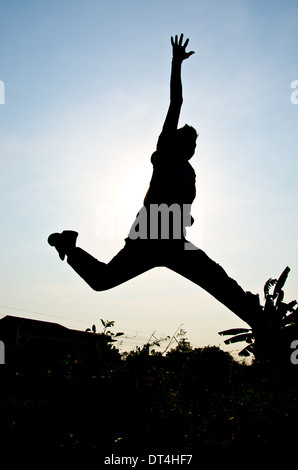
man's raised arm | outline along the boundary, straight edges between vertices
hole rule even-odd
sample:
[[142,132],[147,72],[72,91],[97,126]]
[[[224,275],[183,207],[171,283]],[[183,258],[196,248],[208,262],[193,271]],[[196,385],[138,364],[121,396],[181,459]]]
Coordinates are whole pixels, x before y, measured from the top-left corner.
[[177,129],[181,108],[183,101],[182,91],[181,70],[182,62],[193,54],[194,54],[194,51],[186,52],[186,48],[190,39],[186,39],[183,45],[183,34],[181,34],[179,40],[177,34],[174,40],[171,36],[172,51],[173,53],[171,69],[170,90],[170,103],[168,111],[163,127],[163,131],[171,131]]

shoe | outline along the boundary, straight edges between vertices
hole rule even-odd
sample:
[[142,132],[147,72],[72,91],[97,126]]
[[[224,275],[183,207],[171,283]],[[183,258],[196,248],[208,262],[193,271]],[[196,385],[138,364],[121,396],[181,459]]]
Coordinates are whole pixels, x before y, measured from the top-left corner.
[[75,248],[76,244],[76,240],[78,235],[78,233],[74,231],[64,231],[61,233],[55,233],[51,234],[48,238],[48,242],[51,246],[55,247],[59,254],[60,260],[64,260],[65,256],[71,248]]

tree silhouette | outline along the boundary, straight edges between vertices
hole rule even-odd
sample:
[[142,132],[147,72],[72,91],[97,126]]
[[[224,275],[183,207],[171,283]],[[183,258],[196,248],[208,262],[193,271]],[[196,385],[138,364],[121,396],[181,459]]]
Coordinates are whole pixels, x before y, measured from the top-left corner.
[[249,344],[239,352],[239,356],[249,356],[253,354],[256,360],[268,360],[276,363],[289,362],[290,352],[290,343],[297,337],[298,329],[298,314],[297,301],[295,300],[288,303],[284,303],[284,292],[283,288],[291,268],[286,267],[278,279],[268,279],[264,286],[264,290],[265,304],[253,328],[240,328],[225,330],[218,333],[223,336],[230,335],[235,335],[223,342],[226,344],[231,344],[244,341]]

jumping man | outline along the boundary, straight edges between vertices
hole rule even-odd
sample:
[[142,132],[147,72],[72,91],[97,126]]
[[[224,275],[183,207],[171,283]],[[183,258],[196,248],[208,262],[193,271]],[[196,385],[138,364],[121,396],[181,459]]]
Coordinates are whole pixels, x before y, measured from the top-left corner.
[[190,280],[208,292],[247,323],[252,324],[254,316],[260,307],[258,296],[245,291],[225,272],[223,268],[209,258],[203,251],[186,240],[186,227],[192,225],[194,221],[190,213],[191,205],[196,195],[196,174],[189,161],[194,156],[198,134],[195,129],[188,125],[178,128],[178,124],[183,100],[182,92],[181,71],[183,61],[195,53],[186,51],[189,40],[183,41],[183,33],[179,37],[171,38],[172,54],[170,85],[170,103],[164,124],[156,146],[156,150],[151,157],[153,172],[149,187],[145,196],[143,206],[140,210],[120,252],[108,263],[101,262],[76,245],[78,233],[68,230],[50,235],[48,239],[49,244],[55,247],[61,259],[67,258],[67,262],[91,288],[97,291],[104,291],[119,285],[155,267],[161,266],[166,267]]

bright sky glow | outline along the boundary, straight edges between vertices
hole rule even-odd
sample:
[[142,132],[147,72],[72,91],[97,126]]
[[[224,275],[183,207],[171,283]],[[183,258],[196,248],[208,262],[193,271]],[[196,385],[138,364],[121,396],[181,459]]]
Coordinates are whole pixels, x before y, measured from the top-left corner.
[[[223,343],[217,331],[244,325],[237,317],[199,288],[166,269],[156,269],[109,292],[95,293],[65,264],[47,244],[47,237],[51,232],[72,229],[79,231],[79,245],[102,261],[109,261],[121,247],[146,192],[152,171],[150,160],[169,105],[169,80],[171,55],[170,36],[183,32],[190,40],[189,48],[197,53],[182,65],[184,101],[180,124],[190,123],[200,133],[196,156],[191,160],[197,174],[197,198],[193,206],[194,225],[187,236],[222,266],[244,289],[263,294],[263,285],[269,277],[278,277],[287,265],[292,269],[285,287],[286,301],[298,299],[298,185],[298,160],[297,143],[298,105],[291,101],[291,83],[298,78],[298,3],[294,0],[274,0],[270,2],[253,0],[151,0],[51,0],[1,0],[0,5],[0,80],[6,103],[0,104],[1,192],[1,249],[0,315],[10,314],[57,322],[71,328],[84,329],[95,323],[100,327],[100,318],[115,320],[116,329],[132,337],[127,347],[146,341],[155,330],[155,336],[172,335],[182,323],[193,346]],[[107,209],[112,209],[110,239],[102,240],[101,231]]]

